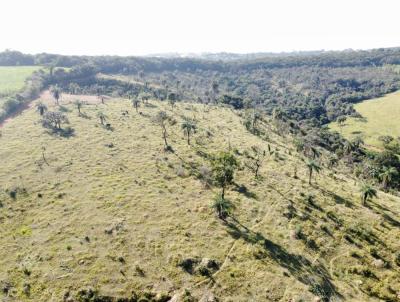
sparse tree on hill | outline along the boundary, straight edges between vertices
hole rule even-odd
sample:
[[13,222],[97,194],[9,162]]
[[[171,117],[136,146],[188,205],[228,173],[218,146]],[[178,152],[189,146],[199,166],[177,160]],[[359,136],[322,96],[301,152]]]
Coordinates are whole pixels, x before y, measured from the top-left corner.
[[233,183],[234,175],[235,171],[238,167],[238,162],[236,158],[232,153],[228,152],[221,152],[214,156],[211,163],[212,167],[213,175],[214,180],[222,190],[221,194],[221,198],[224,199],[225,195],[226,188]]
[[78,111],[78,115],[81,116],[81,109],[83,105],[83,102],[79,100],[76,100],[74,103]]
[[138,113],[138,109],[140,105],[140,102],[138,98],[137,97],[133,97],[132,102],[132,104],[136,111],[136,113]]
[[309,172],[309,184],[311,185],[312,176],[314,171],[317,173],[319,173],[321,169],[321,168],[318,164],[318,163],[313,160],[309,160],[307,163],[307,167]]
[[233,204],[230,200],[224,198],[220,195],[217,195],[214,199],[214,201],[212,205],[212,207],[217,213],[219,219],[223,220],[227,219],[225,218],[230,215],[232,210],[235,208]]
[[383,167],[383,171],[379,174],[379,178],[381,179],[382,183],[384,189],[387,190],[394,177],[398,175],[398,172],[396,168],[394,167]]
[[183,123],[182,124],[182,128],[187,137],[187,142],[189,146],[190,144],[190,138],[191,134],[195,132],[197,128],[196,122],[193,120],[189,119],[185,119]]
[[100,122],[103,126],[105,125],[106,117],[106,115],[102,112],[101,111],[97,113],[97,117],[99,118]]
[[58,86],[54,86],[53,88],[52,86],[51,92],[55,100],[57,105],[59,105],[59,100],[61,97],[61,91]]
[[355,148],[354,144],[352,142],[348,141],[346,141],[343,146],[343,150],[346,155],[350,155],[351,153]]
[[143,103],[147,104],[148,100],[152,97],[151,96],[149,93],[145,92],[141,92],[138,97],[140,101],[144,102]]
[[340,129],[341,135],[342,133],[343,130],[342,130],[345,124],[346,118],[347,120],[346,116],[341,116],[337,118],[338,125]]
[[361,199],[362,203],[364,206],[366,205],[368,200],[373,198],[376,197],[377,197],[377,192],[374,188],[367,184],[364,184],[361,188],[360,192],[361,194]]
[[212,94],[212,96],[214,103],[216,102],[219,92],[219,85],[218,83],[214,81],[212,84],[211,90]]
[[171,106],[172,110],[173,109],[178,99],[178,95],[175,93],[169,93],[167,99],[168,97],[168,101]]
[[261,167],[266,156],[266,152],[259,147],[257,146],[252,146],[251,150],[251,154],[248,154],[248,158],[249,160],[250,161],[246,162],[246,165],[252,173],[254,173],[255,178],[258,178],[259,174],[259,170]]
[[61,125],[64,124],[68,124],[69,122],[67,118],[64,114],[60,112],[56,112],[48,111],[43,116],[43,121],[42,119],[43,126],[52,128],[57,130],[61,130],[62,129]]
[[160,111],[156,116],[155,120],[157,124],[161,127],[162,131],[162,135],[164,142],[164,149],[166,150],[170,150],[171,148],[168,143],[167,138],[168,135],[167,130],[167,123],[170,119],[165,111]]
[[46,105],[41,102],[39,102],[36,106],[38,113],[39,111],[40,116],[43,116],[44,114],[47,110],[48,109]]

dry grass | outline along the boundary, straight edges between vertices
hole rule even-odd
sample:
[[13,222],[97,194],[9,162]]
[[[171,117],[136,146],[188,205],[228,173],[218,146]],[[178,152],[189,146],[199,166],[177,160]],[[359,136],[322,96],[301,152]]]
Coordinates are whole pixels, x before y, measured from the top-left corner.
[[[136,113],[127,100],[111,100],[103,104],[87,104],[83,108],[84,117],[79,117],[73,104],[64,104],[75,136],[64,138],[50,134],[41,126],[39,114],[32,108],[5,125],[0,140],[0,189],[25,188],[27,193],[18,192],[15,201],[4,191],[0,198],[3,206],[0,210],[0,282],[12,284],[11,294],[15,301],[61,301],[65,291],[74,291],[84,286],[94,286],[103,294],[114,296],[127,296],[133,289],[173,293],[188,288],[196,298],[209,290],[223,301],[309,301],[322,289],[333,299],[349,301],[378,301],[365,293],[379,281],[348,272],[351,266],[369,267],[384,284],[383,288],[389,284],[396,291],[400,291],[399,267],[393,264],[393,254],[398,248],[400,217],[397,199],[383,193],[369,208],[361,207],[358,198],[358,186],[354,180],[343,174],[324,169],[313,187],[307,184],[307,172],[301,158],[292,148],[290,137],[281,137],[271,132],[267,141],[245,131],[241,118],[230,109],[180,103],[172,112],[166,103],[152,101],[150,106],[140,108],[142,115]],[[224,224],[216,218],[209,206],[218,189],[208,189],[190,172],[189,165],[207,165],[207,161],[198,154],[198,150],[214,152],[231,148],[242,152],[255,144],[267,150],[268,143],[276,155],[270,156],[261,170],[262,179],[255,180],[247,169],[237,171],[236,184],[245,186],[249,193],[245,194],[230,190],[226,196],[236,204],[235,216],[238,222]],[[222,265],[212,279],[183,271],[177,264],[182,259],[191,257],[212,258]],[[159,110],[165,110],[177,120],[177,124],[169,127],[169,141],[176,153],[166,153],[163,149],[161,130],[152,120]],[[359,247],[346,241],[344,236],[351,226],[370,231],[381,241],[372,245],[352,234]],[[199,131],[194,135],[193,146],[188,146],[180,127],[184,115],[198,119]],[[384,259],[392,264],[391,268],[375,269],[370,251],[375,246]],[[105,114],[114,131],[104,129],[95,116],[101,109]],[[293,231],[300,227],[304,238],[293,240]],[[31,285],[30,296],[23,292],[25,282]],[[314,195],[314,206],[306,202],[308,194]],[[349,255],[353,250],[362,255],[361,260]],[[298,179],[292,177],[295,165],[298,169]],[[290,220],[285,217],[289,210],[295,214]],[[48,99],[48,106],[53,109],[53,101]],[[43,147],[47,164],[42,158]],[[322,230],[324,225],[332,235]],[[312,247],[311,238],[318,247]],[[245,157],[238,156],[242,164]]]

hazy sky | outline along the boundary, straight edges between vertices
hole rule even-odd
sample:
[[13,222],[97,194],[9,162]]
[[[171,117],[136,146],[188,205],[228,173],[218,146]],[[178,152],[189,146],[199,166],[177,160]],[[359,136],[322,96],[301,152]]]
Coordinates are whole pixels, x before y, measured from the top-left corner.
[[339,49],[351,48],[358,49],[400,46],[400,0],[225,0],[22,0],[0,0],[0,51],[8,48],[30,53],[47,52],[67,54],[104,54],[135,55],[165,52],[247,52],[270,51],[274,52],[300,50]]

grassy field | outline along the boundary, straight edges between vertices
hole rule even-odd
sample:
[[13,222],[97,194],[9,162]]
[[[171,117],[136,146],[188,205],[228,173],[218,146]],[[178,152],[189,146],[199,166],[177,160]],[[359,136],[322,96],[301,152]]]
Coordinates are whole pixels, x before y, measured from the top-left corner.
[[383,97],[365,101],[361,103],[354,105],[354,109],[361,114],[363,118],[347,118],[342,127],[341,127],[335,122],[330,125],[331,129],[343,134],[344,137],[351,139],[361,135],[367,145],[378,148],[382,147],[382,143],[378,138],[381,136],[389,135],[395,137],[400,137],[400,91],[385,96]]
[[[115,297],[127,297],[132,292],[164,293],[169,296],[191,294],[193,301],[214,295],[221,301],[312,301],[319,296],[324,301],[379,301],[378,297],[396,299],[396,292],[400,292],[400,269],[393,256],[398,251],[400,216],[399,199],[381,192],[378,199],[363,208],[359,201],[359,184],[341,172],[324,168],[311,187],[307,181],[307,170],[302,158],[294,149],[290,137],[281,137],[270,130],[266,139],[250,134],[243,125],[243,119],[230,109],[196,104],[179,103],[173,110],[165,103],[151,101],[148,106],[139,107],[142,114],[137,114],[128,101],[114,99],[102,104],[90,104],[82,108],[83,115],[79,117],[73,104],[63,104],[75,134],[69,137],[59,137],[41,126],[39,114],[32,107],[4,125],[0,139],[0,202],[0,283],[4,290],[0,294],[14,301],[62,301],[64,297],[73,296],[79,289],[89,286],[99,290],[100,294]],[[242,167],[235,175],[237,190],[230,189],[226,195],[236,206],[234,213],[235,219],[223,224],[209,206],[219,188],[206,188],[194,172],[209,165],[202,152],[211,153],[230,148],[236,152]],[[256,180],[244,166],[244,152],[254,145],[276,153],[269,155],[260,172],[262,177]],[[175,153],[164,151],[160,128],[153,120],[159,110],[165,110],[177,122],[168,127],[169,141]],[[198,130],[189,147],[181,129],[183,117],[194,117],[198,122]],[[208,276],[201,273],[196,259],[216,261]],[[95,115],[103,111],[113,130],[104,129]],[[187,272],[178,265],[192,258],[193,272]],[[49,110],[56,109],[53,101],[47,100]],[[379,258],[388,265],[379,266]],[[293,176],[296,168],[298,177]]]
[[17,92],[22,89],[25,83],[26,78],[27,78],[35,71],[39,70],[42,67],[36,66],[19,66],[15,67],[15,66],[10,67],[6,66],[0,66],[0,95],[6,95],[11,94]]

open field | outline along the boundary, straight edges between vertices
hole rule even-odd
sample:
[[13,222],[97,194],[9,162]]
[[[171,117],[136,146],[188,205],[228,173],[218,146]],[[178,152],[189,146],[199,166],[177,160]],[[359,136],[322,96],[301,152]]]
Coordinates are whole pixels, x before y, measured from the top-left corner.
[[361,103],[354,105],[354,109],[361,114],[363,118],[354,118],[348,117],[341,128],[336,122],[329,125],[331,129],[343,134],[344,137],[350,139],[361,136],[367,145],[378,148],[382,147],[382,142],[378,140],[380,136],[390,135],[395,138],[400,136],[400,91],[379,98],[365,101]]
[[0,95],[6,95],[11,94],[17,92],[23,88],[26,79],[35,71],[39,70],[42,67],[38,66],[19,66],[15,67],[15,66],[10,67],[6,66],[0,66]]
[[[42,127],[39,114],[31,107],[4,125],[0,139],[0,203],[0,282],[11,301],[58,301],[84,287],[89,286],[110,297],[127,297],[132,291],[157,293],[171,296],[188,291],[195,299],[215,295],[221,301],[313,301],[318,296],[324,301],[378,301],[378,297],[390,297],[395,301],[400,288],[400,269],[393,256],[398,251],[400,216],[399,199],[379,191],[379,198],[363,208],[359,201],[359,183],[338,171],[324,168],[311,187],[307,181],[307,170],[302,158],[296,151],[289,136],[281,137],[270,130],[266,139],[250,134],[243,125],[243,119],[230,109],[197,104],[179,103],[173,110],[167,103],[152,101],[138,110],[143,114],[136,113],[128,100],[112,99],[103,104],[93,102],[83,106],[81,117],[70,101],[79,97],[70,95],[58,109],[51,98],[42,97],[50,110],[60,109],[67,114],[73,133],[70,137],[61,137]],[[211,201],[219,189],[206,187],[196,176],[199,169],[210,166],[203,154],[230,149],[235,150],[242,167],[235,175],[236,186],[227,191],[227,197],[235,204],[234,219],[222,224],[210,207]],[[253,145],[274,151],[262,167],[258,181],[244,166],[244,152]],[[175,152],[164,152],[160,128],[153,120],[159,110],[165,110],[177,124],[168,125],[168,140]],[[195,118],[198,122],[198,130],[189,146],[180,128],[183,117]],[[197,259],[215,261],[208,275],[198,269]],[[95,117],[99,111],[103,111],[111,127],[109,131]],[[380,258],[389,265],[383,267],[375,264]],[[179,266],[183,262],[189,266],[186,271]],[[298,177],[292,176],[296,167]]]

